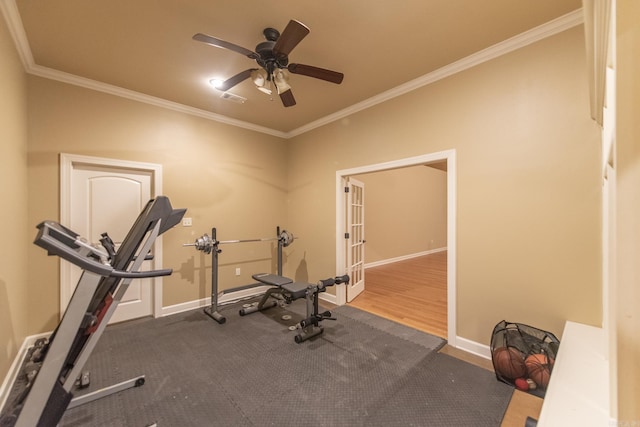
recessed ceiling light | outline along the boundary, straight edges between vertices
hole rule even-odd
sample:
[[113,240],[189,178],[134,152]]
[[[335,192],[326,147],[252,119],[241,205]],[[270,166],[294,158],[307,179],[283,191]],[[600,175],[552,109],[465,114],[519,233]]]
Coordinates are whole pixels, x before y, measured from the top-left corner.
[[214,79],[209,80],[210,85],[217,89],[219,89],[219,88],[223,82],[223,80],[214,78]]

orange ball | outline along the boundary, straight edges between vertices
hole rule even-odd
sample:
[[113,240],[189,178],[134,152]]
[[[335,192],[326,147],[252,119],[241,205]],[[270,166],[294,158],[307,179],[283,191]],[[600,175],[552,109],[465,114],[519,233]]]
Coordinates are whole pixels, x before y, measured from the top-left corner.
[[546,355],[542,354],[532,354],[525,359],[525,363],[528,375],[528,377],[536,383],[538,387],[545,389],[548,385],[554,360]]
[[518,378],[524,377],[527,371],[524,361],[524,354],[517,349],[512,347],[499,347],[493,351],[493,362],[496,372],[500,375],[511,380]]

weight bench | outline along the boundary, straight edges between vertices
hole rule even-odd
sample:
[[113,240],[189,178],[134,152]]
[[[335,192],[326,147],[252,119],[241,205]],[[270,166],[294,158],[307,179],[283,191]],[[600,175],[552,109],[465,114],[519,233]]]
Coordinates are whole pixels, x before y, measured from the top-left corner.
[[[349,276],[345,275],[321,280],[316,284],[312,284],[304,282],[295,282],[289,278],[272,274],[264,273],[259,273],[252,276],[256,281],[273,287],[266,291],[257,305],[239,309],[239,315],[244,316],[259,311],[263,311],[278,305],[279,300],[289,304],[297,299],[306,298],[306,318],[299,322],[298,327],[302,331],[295,336],[295,342],[300,343],[315,336],[322,334],[323,330],[319,323],[326,319],[335,320],[329,310],[319,314],[318,297],[319,293],[325,292],[327,287],[343,283],[349,283]],[[269,301],[270,296],[277,300]]]

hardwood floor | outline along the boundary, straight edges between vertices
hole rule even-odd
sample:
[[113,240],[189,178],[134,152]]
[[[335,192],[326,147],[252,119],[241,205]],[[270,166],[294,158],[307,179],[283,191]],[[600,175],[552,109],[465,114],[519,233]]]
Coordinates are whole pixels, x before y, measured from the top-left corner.
[[353,306],[414,328],[447,339],[447,252],[443,251],[429,255],[366,269],[365,274],[365,291],[348,304]]
[[[411,327],[447,339],[447,252],[443,251],[425,256],[367,269],[365,273],[365,291],[353,300],[349,305]],[[542,399],[515,389],[500,427],[524,427],[527,416],[538,419],[542,403]],[[492,361],[449,346],[445,345],[440,351],[447,354],[488,370],[493,371]]]

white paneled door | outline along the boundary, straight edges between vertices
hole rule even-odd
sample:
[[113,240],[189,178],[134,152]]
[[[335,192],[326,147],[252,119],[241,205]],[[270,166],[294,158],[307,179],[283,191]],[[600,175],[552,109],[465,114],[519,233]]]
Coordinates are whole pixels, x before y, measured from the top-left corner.
[[365,289],[364,270],[365,243],[364,222],[364,183],[350,177],[349,176],[345,190],[347,195],[347,227],[346,242],[347,264],[350,278],[350,282],[347,286],[347,302],[350,302]]
[[[68,191],[65,202],[68,210],[61,218],[64,225],[94,243],[99,243],[102,233],[106,232],[118,248],[144,206],[153,196],[154,182],[157,178],[154,170],[147,167],[135,167],[129,162],[120,162],[111,160],[81,157],[73,158],[66,156],[66,172],[68,180],[66,184]],[[133,279],[111,319],[111,323],[152,315],[154,310],[153,279]],[[82,270],[62,259],[66,274],[61,274],[61,308],[64,310],[78,282]],[[154,261],[145,261],[140,270],[149,270],[157,268]]]

